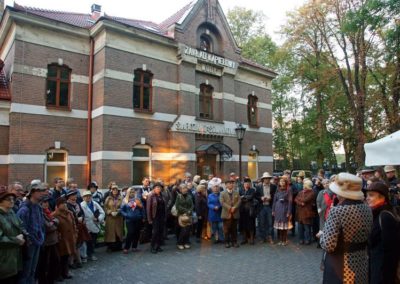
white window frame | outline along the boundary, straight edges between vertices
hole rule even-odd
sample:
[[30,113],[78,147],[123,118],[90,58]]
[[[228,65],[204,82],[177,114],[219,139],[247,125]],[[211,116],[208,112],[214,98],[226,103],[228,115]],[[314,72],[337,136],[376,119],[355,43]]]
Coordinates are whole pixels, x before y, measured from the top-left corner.
[[[256,174],[255,178],[258,178],[259,176],[259,153],[256,151],[250,151],[248,154],[248,168],[249,170],[249,164],[251,163],[255,163],[255,168]],[[255,158],[252,158],[252,155],[255,155]],[[250,174],[248,170],[248,175],[250,176]],[[252,176],[251,178],[253,178]]]
[[[152,148],[148,145],[136,145],[132,147],[132,151],[131,170],[131,181],[133,181],[133,162],[141,161],[148,162],[149,162],[149,173],[148,177],[151,178],[152,174]],[[136,157],[135,158],[133,149],[147,149],[149,150],[149,154],[148,157]],[[142,176],[141,178],[143,178]]]
[[[68,178],[68,152],[64,150],[58,149],[51,149],[46,152],[46,153],[44,169],[44,181],[47,182],[47,172],[48,172],[47,168],[53,166],[64,166],[65,168],[65,179],[63,180],[67,180]],[[50,153],[64,153],[65,155],[65,161],[63,162],[48,162],[47,159],[47,155]]]

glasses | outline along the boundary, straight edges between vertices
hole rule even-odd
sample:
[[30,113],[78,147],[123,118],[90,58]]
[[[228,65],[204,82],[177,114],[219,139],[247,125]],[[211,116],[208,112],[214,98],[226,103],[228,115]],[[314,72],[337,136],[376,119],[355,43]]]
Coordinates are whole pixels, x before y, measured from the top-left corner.
[[5,200],[11,202],[15,202],[15,199],[12,197],[8,197],[3,200]]

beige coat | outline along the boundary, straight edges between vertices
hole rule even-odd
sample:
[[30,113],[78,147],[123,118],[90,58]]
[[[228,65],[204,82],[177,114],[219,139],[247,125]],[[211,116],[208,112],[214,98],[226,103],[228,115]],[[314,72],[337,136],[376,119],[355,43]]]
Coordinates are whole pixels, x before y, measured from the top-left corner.
[[[221,217],[223,219],[231,219],[232,217],[235,219],[239,219],[240,215],[239,213],[239,209],[241,201],[240,197],[239,192],[233,190],[232,201],[229,194],[225,189],[220,195],[220,202],[222,206],[222,210]],[[234,208],[235,210],[233,214],[229,213],[231,208]]]
[[123,240],[123,216],[119,213],[115,216],[112,216],[111,212],[119,212],[122,203],[122,198],[123,197],[119,196],[117,202],[114,202],[114,199],[111,195],[106,198],[104,205],[105,212],[107,217],[106,218],[105,232],[104,241],[108,243],[116,242],[118,237],[119,242]]

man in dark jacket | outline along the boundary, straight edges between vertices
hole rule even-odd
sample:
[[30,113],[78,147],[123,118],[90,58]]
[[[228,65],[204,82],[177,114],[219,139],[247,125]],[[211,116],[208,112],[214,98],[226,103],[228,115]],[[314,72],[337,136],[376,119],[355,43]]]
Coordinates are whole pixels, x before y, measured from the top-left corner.
[[53,187],[50,191],[50,197],[49,204],[52,211],[54,211],[56,206],[56,200],[62,196],[66,196],[67,192],[64,188],[65,183],[63,179],[59,177],[55,177],[57,178],[54,178],[54,189]]
[[397,178],[396,175],[396,170],[394,166],[385,166],[384,169],[388,182],[389,190],[390,202],[392,206],[396,206],[399,205],[399,201],[400,197],[399,193],[400,189],[398,186],[400,182]]
[[261,178],[262,184],[256,188],[256,198],[258,201],[258,211],[259,229],[261,240],[268,243],[273,244],[273,234],[272,211],[272,203],[276,190],[276,185],[272,184],[271,183],[272,176],[266,171]]
[[45,226],[42,208],[39,203],[46,193],[46,187],[41,183],[32,183],[26,201],[22,204],[17,214],[23,223],[24,228],[28,234],[28,245],[26,251],[26,256],[23,262],[23,270],[20,276],[19,283],[35,283],[35,273],[38,261],[40,249],[45,239]]

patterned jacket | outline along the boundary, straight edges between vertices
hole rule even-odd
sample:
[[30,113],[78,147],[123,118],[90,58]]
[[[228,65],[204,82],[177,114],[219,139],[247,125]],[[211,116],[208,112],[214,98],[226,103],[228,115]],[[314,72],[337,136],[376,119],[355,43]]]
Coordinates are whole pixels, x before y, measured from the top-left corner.
[[324,275],[323,276],[323,283],[363,284],[368,282],[368,270],[367,243],[372,225],[372,214],[371,210],[366,204],[361,201],[345,200],[342,203],[331,209],[321,237],[321,247],[326,251]]

